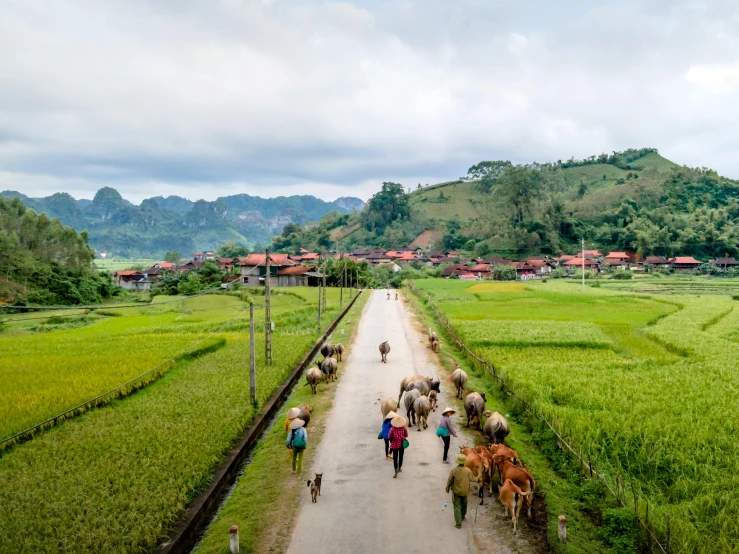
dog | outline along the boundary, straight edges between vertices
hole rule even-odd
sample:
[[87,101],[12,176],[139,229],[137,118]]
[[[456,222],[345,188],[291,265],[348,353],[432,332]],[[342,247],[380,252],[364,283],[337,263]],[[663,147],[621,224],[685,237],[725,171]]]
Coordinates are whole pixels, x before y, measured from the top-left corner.
[[314,480],[308,480],[306,485],[310,488],[312,503],[317,503],[317,497],[321,495],[321,486],[322,474],[317,474],[316,472]]

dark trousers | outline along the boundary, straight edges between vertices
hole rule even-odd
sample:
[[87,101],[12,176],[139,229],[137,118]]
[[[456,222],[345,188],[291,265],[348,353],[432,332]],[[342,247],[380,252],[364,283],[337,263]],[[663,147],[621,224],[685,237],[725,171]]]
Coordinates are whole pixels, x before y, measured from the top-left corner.
[[450,436],[446,436],[442,438],[444,444],[443,461],[447,461],[447,458],[450,445],[450,441],[451,437]]
[[392,452],[395,472],[397,473],[402,467],[404,450],[402,447],[397,449],[392,449]]
[[389,439],[384,439],[385,447],[385,456],[387,457],[390,451],[390,443]]
[[466,515],[467,509],[467,496],[461,496],[453,495],[453,503],[455,523],[457,526],[461,526],[462,522]]

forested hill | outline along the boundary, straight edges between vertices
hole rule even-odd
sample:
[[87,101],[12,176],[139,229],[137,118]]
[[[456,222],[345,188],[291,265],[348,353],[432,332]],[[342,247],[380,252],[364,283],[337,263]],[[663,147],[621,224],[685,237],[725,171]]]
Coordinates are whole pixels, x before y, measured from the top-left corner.
[[13,190],[1,193],[6,199],[16,197],[38,213],[44,213],[79,231],[88,230],[90,245],[97,250],[125,257],[161,257],[166,251],[175,250],[187,255],[197,250],[214,250],[216,245],[231,241],[248,246],[258,243],[266,244],[289,223],[304,224],[316,220],[332,211],[347,213],[362,209],[364,202],[358,198],[346,197],[329,202],[308,195],[272,198],[268,199],[242,194],[222,197],[212,202],[201,200],[195,202],[176,196],[148,198],[137,206],[126,200],[115,189],[106,187],[99,190],[92,200],[77,200],[65,192],[42,198],[30,198]]
[[82,304],[97,303],[113,294],[113,285],[109,275],[100,273],[93,265],[94,253],[87,244],[87,232],[78,233],[71,228],[63,226],[60,222],[26,208],[21,200],[17,198],[6,200],[0,197],[0,296],[0,302],[14,304]]
[[467,175],[457,181],[429,186],[420,185],[410,193],[395,183],[386,183],[360,214],[340,216],[329,214],[318,225],[307,227],[289,226],[274,242],[274,246],[290,250],[297,247],[323,247],[340,238],[343,250],[367,245],[391,248],[408,245],[425,230],[434,230],[435,246],[482,255],[522,256],[526,254],[575,252],[584,236],[589,247],[605,250],[631,250],[640,254],[712,256],[735,255],[739,250],[739,182],[722,177],[713,170],[680,166],[660,156],[656,149],[644,148],[584,159],[515,165],[507,161],[484,161],[472,166]]

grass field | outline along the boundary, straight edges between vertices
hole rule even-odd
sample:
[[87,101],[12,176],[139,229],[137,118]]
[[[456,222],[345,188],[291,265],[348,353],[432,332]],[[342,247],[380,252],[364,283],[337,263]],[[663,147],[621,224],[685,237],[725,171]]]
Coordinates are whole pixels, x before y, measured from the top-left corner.
[[[257,408],[249,403],[247,318],[238,321],[217,337],[225,342],[216,352],[181,361],[161,378],[135,394],[65,422],[4,453],[0,459],[0,552],[150,552],[178,519],[191,500],[202,490],[225,453],[250,423],[255,414],[316,339],[316,289],[276,290],[274,294],[274,365],[266,367],[263,358],[263,309],[257,310]],[[172,319],[183,317],[178,326],[181,333],[191,339],[213,330],[239,308],[225,309],[223,297],[207,297],[192,315],[176,311],[147,316],[133,314],[114,319],[120,327],[130,316],[135,323],[128,332],[137,332],[142,343],[144,326],[151,341],[170,333]],[[105,320],[74,331],[87,333],[87,346],[93,352],[98,341],[106,342]],[[339,313],[338,290],[329,290],[324,326]],[[64,346],[68,330],[32,336]],[[96,371],[92,363],[75,378],[83,379]],[[50,388],[58,385],[51,371],[43,375]],[[75,392],[72,381],[62,381],[67,390]],[[59,371],[75,371],[74,363]]]
[[[536,283],[519,292],[470,292],[475,285],[457,281],[426,280],[415,283],[422,297],[429,294],[460,334],[471,334],[471,346],[504,373],[528,401],[565,423],[579,442],[592,445],[600,469],[613,477],[618,472],[636,484],[639,495],[650,500],[650,517],[662,528],[666,511],[670,513],[673,552],[735,552],[739,543],[739,510],[735,502],[739,484],[736,472],[739,450],[736,435],[739,424],[739,379],[734,362],[739,355],[739,320],[731,296],[717,295],[644,296],[609,290],[588,288],[584,294],[565,283]],[[543,336],[581,337],[587,342],[594,325],[610,342],[598,348],[584,348],[559,341],[531,340]],[[527,332],[522,324],[548,329],[537,334]]]
[[160,260],[150,259],[117,259],[95,259],[95,266],[102,270],[114,271],[128,269],[136,267],[148,268],[152,266]]

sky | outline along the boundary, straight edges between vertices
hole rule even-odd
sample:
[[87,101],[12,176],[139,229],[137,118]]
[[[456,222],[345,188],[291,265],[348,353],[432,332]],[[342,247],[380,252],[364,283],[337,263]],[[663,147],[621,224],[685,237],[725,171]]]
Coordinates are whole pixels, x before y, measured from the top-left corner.
[[412,186],[458,178],[480,160],[508,159],[516,163],[563,160],[629,148],[654,147],[675,163],[712,168],[729,177],[739,178],[739,3],[733,0],[693,1],[670,0],[628,1],[369,0],[350,2],[287,0],[0,0],[0,190],[16,190],[33,197],[65,191],[78,198],[91,198],[101,186],[112,186],[134,203],[158,194],[210,199],[243,192],[267,197],[308,193],[330,200],[343,196],[371,197],[386,180]]

